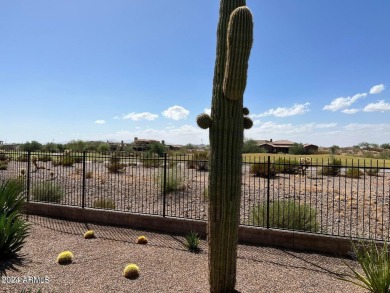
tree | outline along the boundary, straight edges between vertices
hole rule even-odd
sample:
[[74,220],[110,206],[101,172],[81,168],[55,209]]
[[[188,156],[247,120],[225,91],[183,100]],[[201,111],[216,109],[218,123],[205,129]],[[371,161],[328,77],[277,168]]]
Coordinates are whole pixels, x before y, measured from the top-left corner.
[[225,292],[233,292],[236,282],[238,229],[240,210],[242,171],[243,130],[251,128],[253,122],[247,117],[249,110],[243,107],[243,98],[247,77],[248,62],[253,40],[253,29],[252,14],[246,6],[246,0],[220,0],[219,20],[217,34],[217,53],[214,74],[211,113],[211,117],[207,114],[200,114],[197,118],[197,124],[204,129],[209,128],[210,148],[209,199],[208,218],[209,274],[210,292],[216,293]]
[[162,144],[158,142],[157,142],[150,144],[148,147],[148,152],[156,154],[160,157],[162,157],[166,151],[166,147]]
[[251,139],[245,139],[244,141],[243,148],[242,152],[245,153],[259,153],[260,151],[260,149],[255,140]]
[[306,149],[305,149],[303,144],[301,143],[294,143],[289,149],[288,153],[290,154],[297,155],[304,155],[308,153]]
[[43,148],[42,144],[37,141],[30,141],[32,142],[27,142],[21,145],[20,148],[21,150],[26,151],[34,152],[35,151],[41,151]]

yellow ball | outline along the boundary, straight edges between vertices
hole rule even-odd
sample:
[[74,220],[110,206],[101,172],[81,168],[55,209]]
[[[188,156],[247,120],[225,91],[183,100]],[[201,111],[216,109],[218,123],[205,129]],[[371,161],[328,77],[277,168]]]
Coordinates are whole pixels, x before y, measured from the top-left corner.
[[93,230],[87,230],[89,231],[85,232],[84,237],[86,239],[90,239],[95,238],[95,235]]

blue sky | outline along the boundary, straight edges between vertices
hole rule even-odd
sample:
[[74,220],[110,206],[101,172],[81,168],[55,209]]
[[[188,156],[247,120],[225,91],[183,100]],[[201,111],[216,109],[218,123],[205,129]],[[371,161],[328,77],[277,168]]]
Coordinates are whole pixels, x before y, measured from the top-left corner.
[[[0,139],[8,143],[36,140],[43,142],[66,142],[72,139],[133,142],[134,137],[163,140],[172,144],[208,143],[208,132],[199,128],[195,123],[197,114],[210,110],[219,4],[219,0],[144,0],[88,1],[84,0],[52,1],[47,0],[23,1],[0,1]],[[243,103],[249,108],[254,124],[254,128],[245,131],[245,137],[256,139],[283,139],[326,146],[334,145],[349,146],[365,141],[380,144],[390,142],[390,21],[390,0],[298,0],[246,0],[254,16],[254,42],[249,63],[248,80]]]

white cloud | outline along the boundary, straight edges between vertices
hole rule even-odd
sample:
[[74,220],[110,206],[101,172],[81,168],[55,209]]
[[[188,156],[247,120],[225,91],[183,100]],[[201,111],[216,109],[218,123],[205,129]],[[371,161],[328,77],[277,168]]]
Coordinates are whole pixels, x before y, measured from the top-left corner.
[[385,88],[384,84],[380,84],[376,85],[370,88],[370,89],[369,93],[372,94],[378,94],[382,92]]
[[104,120],[97,120],[93,123],[98,124],[104,124],[107,122]]
[[154,120],[158,118],[158,115],[148,112],[136,113],[132,112],[132,113],[127,114],[122,117],[124,120],[130,119],[135,121],[144,120],[150,120],[148,121]]
[[205,108],[204,110],[204,114],[205,113],[209,115],[211,115],[211,108]]
[[337,123],[328,123],[326,124],[317,124],[316,123],[315,128],[322,129],[328,128],[332,128],[337,126]]
[[345,109],[340,112],[342,112],[346,114],[354,114],[360,111],[359,109],[354,109],[354,108],[352,109]]
[[358,99],[363,98],[367,96],[367,93],[359,93],[351,97],[350,96],[346,97],[340,97],[333,100],[331,102],[329,105],[324,106],[323,110],[329,110],[334,112],[335,111],[350,107],[353,103],[357,101]]
[[190,112],[184,108],[180,106],[174,105],[176,106],[171,107],[167,109],[162,112],[163,116],[164,116],[169,119],[176,120],[186,119],[188,116]]
[[308,107],[311,103],[307,103],[303,104],[296,104],[289,108],[283,107],[279,107],[275,109],[271,109],[261,114],[258,114],[250,115],[251,118],[266,117],[266,116],[285,117],[299,115],[303,114],[309,111],[310,111]]
[[368,112],[383,112],[390,111],[390,103],[386,103],[384,100],[381,100],[376,103],[371,103],[364,107],[363,111]]
[[114,115],[113,119],[117,120],[121,118],[119,116],[115,116]]

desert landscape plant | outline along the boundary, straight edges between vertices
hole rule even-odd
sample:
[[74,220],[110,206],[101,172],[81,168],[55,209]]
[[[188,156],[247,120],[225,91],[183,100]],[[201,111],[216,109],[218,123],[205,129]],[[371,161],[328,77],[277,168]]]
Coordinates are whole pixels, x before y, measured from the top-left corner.
[[108,199],[96,199],[93,203],[93,208],[102,209],[115,209],[115,203],[112,199],[106,198]]
[[148,242],[147,237],[142,235],[142,236],[137,237],[137,239],[136,243],[139,244],[147,244]]
[[356,168],[348,168],[346,172],[346,176],[350,178],[359,178],[364,174],[360,169]]
[[180,170],[176,170],[175,168],[173,169],[169,169],[166,174],[164,179],[164,173],[163,172],[159,173],[158,181],[159,181],[162,188],[164,188],[164,180],[165,178],[165,192],[172,192],[185,189],[184,180],[180,173]]
[[129,264],[124,268],[123,272],[123,276],[126,278],[131,279],[135,279],[139,277],[139,273],[140,271],[139,267],[135,264]]
[[275,177],[277,173],[276,165],[272,163],[271,162],[268,167],[268,164],[269,163],[255,163],[250,165],[250,173],[257,177],[263,177],[267,178],[268,176],[273,177]]
[[91,239],[95,238],[95,235],[94,230],[89,230],[84,233],[84,238],[87,239]]
[[61,252],[57,257],[57,263],[61,265],[64,265],[72,263],[74,256],[74,254],[70,251],[63,251],[65,252]]
[[374,293],[390,293],[390,254],[388,250],[388,245],[386,241],[384,242],[382,248],[372,240],[369,241],[360,241],[356,244],[352,242],[351,246],[352,246],[354,257],[358,262],[363,272],[361,273],[349,265],[346,264],[352,272],[351,276],[341,278],[342,280],[350,282],[370,291]]
[[60,203],[64,196],[64,192],[62,188],[58,185],[52,182],[44,181],[36,183],[32,186],[31,193],[32,196],[35,201],[42,201],[47,202]]
[[200,239],[199,234],[193,231],[191,231],[185,235],[185,246],[189,251],[194,252],[198,252],[200,249],[199,245],[200,243]]
[[29,225],[22,216],[25,200],[25,196],[23,193],[24,187],[21,181],[17,180],[9,180],[0,182],[0,259],[8,259],[14,257],[22,248],[29,233]]
[[233,292],[236,281],[236,267],[239,215],[240,211],[243,135],[243,131],[252,127],[253,123],[248,117],[249,110],[243,107],[243,97],[246,85],[247,77],[248,62],[253,40],[253,27],[252,14],[246,6],[246,0],[221,0],[217,33],[217,45],[212,97],[211,116],[204,114],[197,116],[197,125],[203,129],[209,129],[210,148],[209,199],[208,217],[209,266],[209,280],[211,292]]
[[266,227],[267,225],[267,218],[269,218],[269,223],[270,227],[282,229],[300,230],[301,231],[315,232],[319,231],[320,226],[316,219],[317,213],[315,209],[310,207],[308,204],[304,204],[291,200],[272,201],[269,205],[269,216],[268,214],[267,203],[265,202],[252,208],[250,215],[250,219],[248,224],[257,226]]
[[331,158],[328,165],[323,167],[319,172],[320,175],[331,176],[339,176],[341,171],[342,165],[341,159]]

